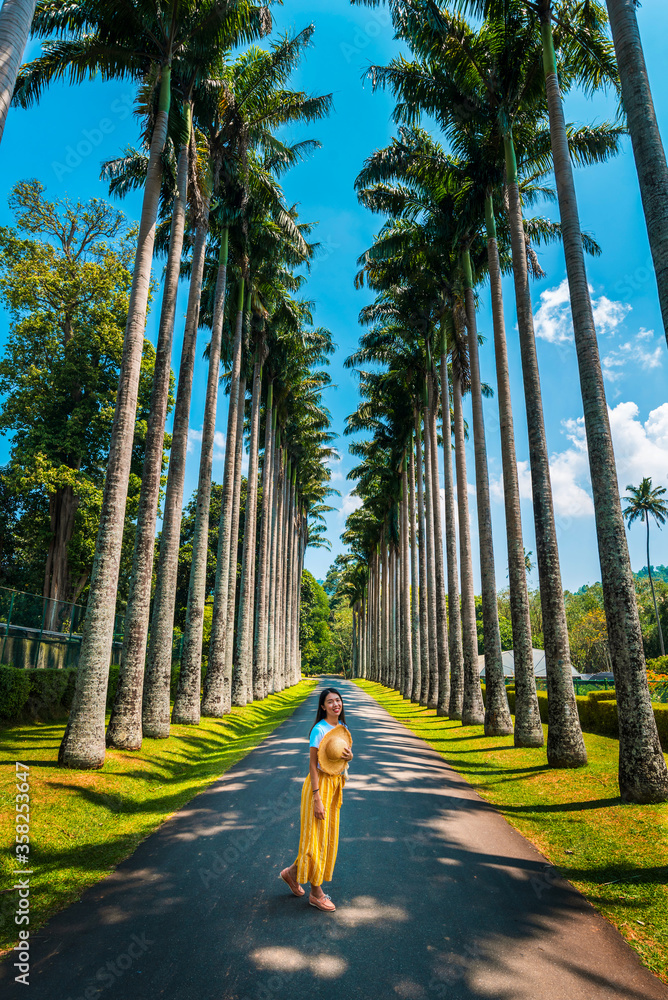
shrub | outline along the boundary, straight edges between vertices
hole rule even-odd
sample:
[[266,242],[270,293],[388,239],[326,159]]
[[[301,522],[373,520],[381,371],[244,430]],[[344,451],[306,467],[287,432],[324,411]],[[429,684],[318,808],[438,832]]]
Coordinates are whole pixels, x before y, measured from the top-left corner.
[[668,674],[668,655],[661,656],[651,659],[647,659],[646,666],[648,671],[652,671],[657,674]]
[[668,706],[660,705],[654,705],[654,713],[662,747],[665,752],[668,752]]
[[0,716],[4,719],[13,719],[22,712],[30,693],[30,682],[27,671],[8,666],[0,665]]
[[29,669],[25,671],[27,675],[29,684],[29,696],[24,707],[25,713],[31,718],[46,718],[51,719],[63,715],[67,710],[62,702],[69,687],[71,689],[70,702],[74,692],[74,679],[77,671],[73,669],[50,669]]
[[615,689],[603,689],[605,690],[591,691],[585,696],[595,701],[616,701],[616,693]]
[[[614,691],[599,691],[576,697],[576,702],[581,725],[584,731],[615,738],[619,737],[617,707]],[[653,708],[662,747],[668,753],[668,705],[653,704]],[[547,692],[538,690],[537,694],[540,716],[543,723],[548,722],[548,705]],[[508,700],[511,713],[515,714],[515,691],[508,691]],[[485,686],[482,684],[483,700],[485,699]]]

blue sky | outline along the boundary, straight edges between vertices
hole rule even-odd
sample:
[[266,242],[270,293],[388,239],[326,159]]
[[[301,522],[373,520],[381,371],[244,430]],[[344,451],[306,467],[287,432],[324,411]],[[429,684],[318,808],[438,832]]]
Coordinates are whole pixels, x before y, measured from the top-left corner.
[[[298,29],[315,22],[314,42],[293,84],[313,93],[333,93],[333,116],[301,133],[321,139],[322,149],[284,178],[287,200],[299,203],[302,218],[319,223],[317,237],[324,246],[304,292],[316,302],[315,321],[331,330],[338,349],[330,368],[335,387],[326,393],[335,431],[342,433],[346,415],[357,406],[356,377],[342,366],[360,336],[357,316],[368,295],[353,288],[356,259],[371,242],[381,222],[358,206],[352,185],[364,159],[393,135],[391,98],[360,80],[369,64],[386,62],[397,51],[386,11],[354,7],[346,0],[330,0],[325,6],[308,0],[290,0],[274,10],[277,30]],[[625,141],[623,154],[605,166],[577,171],[576,180],[583,228],[594,234],[604,253],[588,263],[608,396],[621,489],[649,474],[656,484],[668,485],[668,432],[667,355],[630,143]],[[133,93],[129,84],[96,82],[76,87],[54,86],[35,110],[11,110],[0,151],[4,193],[0,206],[0,225],[12,222],[5,198],[15,181],[36,176],[46,185],[48,197],[68,196],[73,200],[107,196],[99,175],[99,163],[137,141],[138,123],[131,111]],[[559,246],[540,251],[541,264],[548,275],[532,288],[564,586],[571,589],[600,578],[576,362],[569,317],[563,254]],[[661,0],[644,0],[638,15],[662,135],[668,136],[668,81],[664,67],[668,9]],[[519,354],[511,284],[505,281],[506,313],[526,549],[535,551]],[[507,585],[505,535],[500,487],[501,468],[496,399],[485,402],[493,505],[498,587]],[[339,439],[342,461],[334,466],[334,484],[342,493],[338,511],[328,517],[333,553],[313,549],[307,556],[307,567],[321,579],[341,545],[338,537],[355,502],[345,477],[353,463],[344,438]],[[202,330],[195,379],[185,500],[196,487],[206,376],[202,352],[209,336]],[[602,96],[592,102],[575,93],[566,99],[566,119],[591,122],[611,117],[615,107]],[[495,387],[488,288],[480,291],[479,328],[489,339],[481,351],[482,377]],[[214,479],[222,479],[226,399],[219,403]],[[645,564],[643,528],[634,526],[629,538],[634,570]],[[185,288],[179,298],[173,367],[178,368],[185,304]],[[665,533],[654,532],[653,563],[668,563]],[[137,218],[141,204],[136,196],[121,205],[130,218]],[[159,298],[149,319],[147,334],[155,343]],[[11,442],[0,437],[0,462],[6,461]],[[7,317],[0,313],[0,347],[7,337]],[[548,204],[537,211],[555,218],[555,208]],[[471,511],[474,542],[477,546],[475,503]],[[468,454],[469,482],[473,481],[473,453]]]

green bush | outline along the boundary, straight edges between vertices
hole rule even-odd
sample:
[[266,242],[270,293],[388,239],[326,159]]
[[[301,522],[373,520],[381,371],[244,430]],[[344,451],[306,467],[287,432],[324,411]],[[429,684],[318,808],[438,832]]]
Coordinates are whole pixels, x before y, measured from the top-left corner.
[[668,655],[660,656],[646,661],[646,668],[658,674],[668,673]]
[[27,676],[29,684],[29,696],[24,707],[25,714],[32,718],[56,718],[63,715],[66,711],[63,700],[69,687],[73,696],[74,689],[74,678],[77,672],[72,669],[29,669],[24,671]]
[[[576,702],[581,725],[584,731],[615,738],[619,737],[617,707],[614,691],[599,691],[576,697]],[[662,747],[668,753],[668,705],[653,704],[653,708]],[[547,692],[538,690],[537,694],[540,716],[543,723],[548,722],[548,705]],[[509,690],[507,694],[511,713],[515,714],[515,692]],[[484,685],[482,685],[483,701],[486,694]]]
[[0,665],[0,716],[4,719],[13,719],[22,712],[30,693],[30,682],[27,671],[17,669],[13,667]]
[[595,701],[616,701],[616,693],[615,689],[605,689],[601,690],[593,691],[587,693],[586,697]]
[[653,708],[662,747],[665,752],[668,752],[668,705],[654,705]]

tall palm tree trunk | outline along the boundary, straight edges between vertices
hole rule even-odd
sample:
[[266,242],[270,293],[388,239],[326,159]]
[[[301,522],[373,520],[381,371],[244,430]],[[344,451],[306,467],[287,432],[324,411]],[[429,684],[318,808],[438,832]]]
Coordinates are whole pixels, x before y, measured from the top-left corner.
[[377,647],[378,639],[377,610],[376,581],[376,549],[371,553],[369,585],[369,679],[375,682],[376,678]]
[[427,542],[428,568],[427,574],[428,578],[427,598],[428,602],[429,626],[429,686],[427,704],[429,708],[436,708],[438,703],[439,667],[439,638],[437,609],[436,546],[435,548],[433,486],[430,407],[428,397],[428,390],[425,384],[425,403],[423,419],[424,435],[425,501],[425,515]]
[[235,437],[234,482],[231,516],[230,555],[228,567],[227,601],[224,656],[225,660],[225,688],[231,691],[231,704],[235,705],[234,669],[233,664],[235,636],[235,623],[237,604],[238,574],[238,555],[240,523],[243,450],[243,434],[245,418],[246,378],[242,375],[239,386],[239,403],[237,411],[237,425]]
[[177,188],[172,213],[170,237],[146,438],[145,452],[129,593],[124,625],[123,647],[117,687],[106,738],[106,745],[126,749],[140,749],[142,740],[142,695],[155,545],[155,534],[162,468],[165,425],[169,395],[172,346],[185,223],[189,159],[189,137],[178,153]]
[[656,276],[665,335],[668,342],[668,167],[654,107],[637,20],[635,0],[606,0],[619,71],[623,102],[632,143],[649,240]]
[[282,599],[283,556],[282,541],[286,484],[288,473],[288,464],[284,448],[281,455],[281,464],[279,472],[279,479],[278,500],[276,514],[276,574],[274,582],[274,594],[275,610],[273,626],[273,658],[274,692],[281,692],[284,686],[281,671],[281,640],[282,618],[281,613]]
[[191,275],[185,327],[180,363],[164,509],[151,623],[147,664],[144,679],[142,714],[143,736],[151,738],[168,738],[170,730],[170,688],[176,590],[191,397],[202,284],[208,232],[209,202],[207,198],[198,220],[192,258]]
[[437,427],[438,389],[435,376],[432,372],[429,379],[429,406],[432,491],[434,526],[435,576],[437,624],[438,682],[437,716],[448,716],[450,694],[450,668],[448,643],[447,620],[448,613],[445,589],[445,573],[438,462]]
[[387,527],[385,523],[383,532],[382,549],[382,579],[381,588],[382,610],[382,623],[380,669],[380,682],[387,686],[389,682],[389,652],[390,646],[389,623],[389,596],[390,592],[389,581],[389,544],[387,538]]
[[411,524],[414,507],[409,495],[408,470],[408,456],[406,455],[402,464],[402,496],[401,567],[402,571],[400,591],[401,597],[401,645],[402,653],[401,676],[401,692],[403,698],[410,700],[413,686],[413,657],[412,628],[414,613],[411,603],[411,568],[416,576],[416,567],[412,566],[409,556],[411,549]]
[[296,509],[296,472],[293,482],[290,509],[288,587],[288,629],[287,644],[290,682],[291,687],[297,682],[296,674],[294,648],[295,595],[296,562],[297,554]]
[[265,698],[268,692],[267,673],[267,616],[269,596],[270,530],[273,476],[274,415],[273,404],[273,380],[270,379],[265,410],[265,440],[264,444],[260,540],[258,562],[254,654],[253,694],[255,699]]
[[243,344],[243,307],[244,283],[242,278],[240,286],[233,347],[228,412],[221,512],[219,524],[217,557],[211,632],[201,708],[202,716],[221,717],[231,709],[231,694],[226,682],[226,644],[228,593],[230,574],[232,527],[236,480],[235,475],[236,467],[239,408],[243,409],[244,401],[240,391]]
[[275,683],[275,628],[276,598],[278,513],[281,463],[280,431],[276,430],[274,437],[274,460],[272,494],[271,526],[270,533],[271,544],[270,553],[269,590],[268,615],[267,656],[268,670],[268,693],[272,693],[276,690]]
[[103,765],[105,754],[105,708],[115,615],[117,589],[130,469],[134,439],[137,401],[157,216],[162,174],[162,154],[166,140],[169,113],[171,68],[163,66],[158,111],[152,136],[128,314],[98,532],[73,702],[58,756],[60,766],[95,770]]
[[649,693],[635,589],[621,508],[617,475],[596,335],[585,267],[577,203],[552,37],[550,2],[541,4],[541,24],[551,140],[583,405],[609,646],[615,677],[620,734],[619,785],[622,798],[627,801],[653,802],[668,800],[668,768],[663,755]]
[[517,180],[517,169],[512,133],[504,136],[506,160],[506,182],[516,304],[527,418],[537,561],[539,574],[548,693],[548,728],[547,753],[549,765],[555,767],[582,767],[587,760],[573,688],[569,639],[566,620],[550,478],[549,461],[544,422],[527,267],[523,220]]
[[220,251],[214,301],[207,384],[203,422],[200,460],[189,588],[179,681],[172,712],[172,721],[179,724],[199,725],[200,719],[202,648],[208,553],[209,520],[212,485],[212,470],[218,395],[227,274],[228,241],[226,230]]
[[427,573],[428,573],[428,548],[426,528],[424,493],[424,479],[422,449],[422,435],[420,414],[416,407],[415,414],[415,435],[417,486],[419,564],[419,589],[420,639],[420,660],[421,668],[420,687],[418,698],[420,704],[426,706],[428,701],[431,647]]
[[286,471],[282,502],[281,533],[281,558],[279,566],[280,571],[279,578],[280,587],[279,604],[279,627],[278,634],[279,674],[281,681],[281,691],[288,687],[288,681],[286,669],[286,627],[287,605],[287,578],[288,556],[288,524],[292,469],[292,461],[288,459],[286,465]]
[[522,527],[519,482],[515,446],[501,277],[492,197],[488,195],[486,202],[488,265],[490,280],[503,474],[511,621],[512,625],[515,689],[515,711],[514,744],[518,747],[539,747],[544,744],[544,738],[536,692],[529,604]]
[[474,448],[482,597],[486,695],[484,728],[486,736],[502,736],[512,734],[513,728],[505,687],[499,625],[487,456],[479,361],[477,325],[470,254],[467,250],[463,256],[466,312],[473,420]]
[[411,565],[410,582],[410,601],[411,611],[410,628],[412,671],[411,688],[403,696],[414,702],[419,702],[419,696],[421,681],[420,640],[419,586],[419,571],[416,517],[415,448],[412,431],[409,450],[409,511],[408,515],[409,525],[409,540]]
[[244,703],[253,700],[253,632],[254,610],[253,597],[255,588],[257,498],[259,457],[259,422],[261,397],[264,344],[261,344],[254,366],[252,394],[246,510],[242,558],[240,597],[239,604],[237,647],[237,668],[243,688]]
[[464,686],[464,659],[462,643],[462,628],[458,576],[455,495],[452,462],[452,435],[450,411],[450,398],[447,359],[447,355],[444,351],[441,355],[441,386],[442,430],[444,457],[444,478],[445,524],[448,588],[448,627],[450,674],[450,695],[448,714],[451,719],[461,720]]
[[294,491],[294,470],[291,469],[291,475],[287,485],[287,498],[285,516],[285,556],[284,581],[283,618],[284,622],[283,633],[284,667],[284,687],[289,687],[292,683],[292,666],[290,652],[291,608],[292,578],[292,511]]
[[389,555],[390,591],[389,590],[390,600],[390,656],[388,686],[394,689],[396,688],[396,684],[397,642],[397,609],[396,605],[397,589],[396,585],[397,571],[397,562],[398,562],[396,546],[392,540]]
[[482,696],[478,663],[478,650],[470,532],[464,426],[460,375],[453,372],[453,401],[455,432],[455,449],[460,548],[462,640],[464,663],[464,687],[462,709],[462,724],[466,726],[483,724],[485,711]]
[[37,0],[4,0],[0,13],[0,142],[2,138],[19,68],[27,43]]

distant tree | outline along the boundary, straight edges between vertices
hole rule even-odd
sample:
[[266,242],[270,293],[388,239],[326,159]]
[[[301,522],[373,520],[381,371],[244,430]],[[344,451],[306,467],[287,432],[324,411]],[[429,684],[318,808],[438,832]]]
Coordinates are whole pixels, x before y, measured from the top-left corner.
[[629,527],[636,519],[645,522],[647,529],[647,563],[648,573],[658,631],[661,656],[665,655],[665,649],[662,629],[652,577],[649,540],[649,521],[652,516],[659,527],[663,526],[668,518],[668,505],[662,497],[667,493],[666,488],[660,486],[652,488],[652,481],[650,477],[644,477],[637,488],[629,484],[626,488],[630,495],[622,498],[627,505],[622,511]]
[[330,611],[327,595],[322,587],[308,571],[304,570],[302,575],[301,598],[300,643],[302,654],[302,669],[305,674],[323,673],[333,669],[332,640],[328,622]]
[[[13,434],[10,461],[3,478],[5,487],[19,500],[18,517],[30,530],[18,529],[24,551],[32,548],[28,558],[35,568],[31,586],[39,585],[44,597],[52,599],[47,627],[56,627],[58,602],[79,600],[90,576],[99,519],[132,277],[133,235],[122,214],[98,199],[73,204],[66,200],[48,202],[39,180],[18,182],[8,200],[17,222],[16,228],[0,227],[0,295],[10,312],[10,335],[0,365],[0,392],[4,396],[0,416],[0,432]],[[148,340],[144,343],[131,471],[124,554],[132,548],[132,524],[140,480],[155,353]]]

